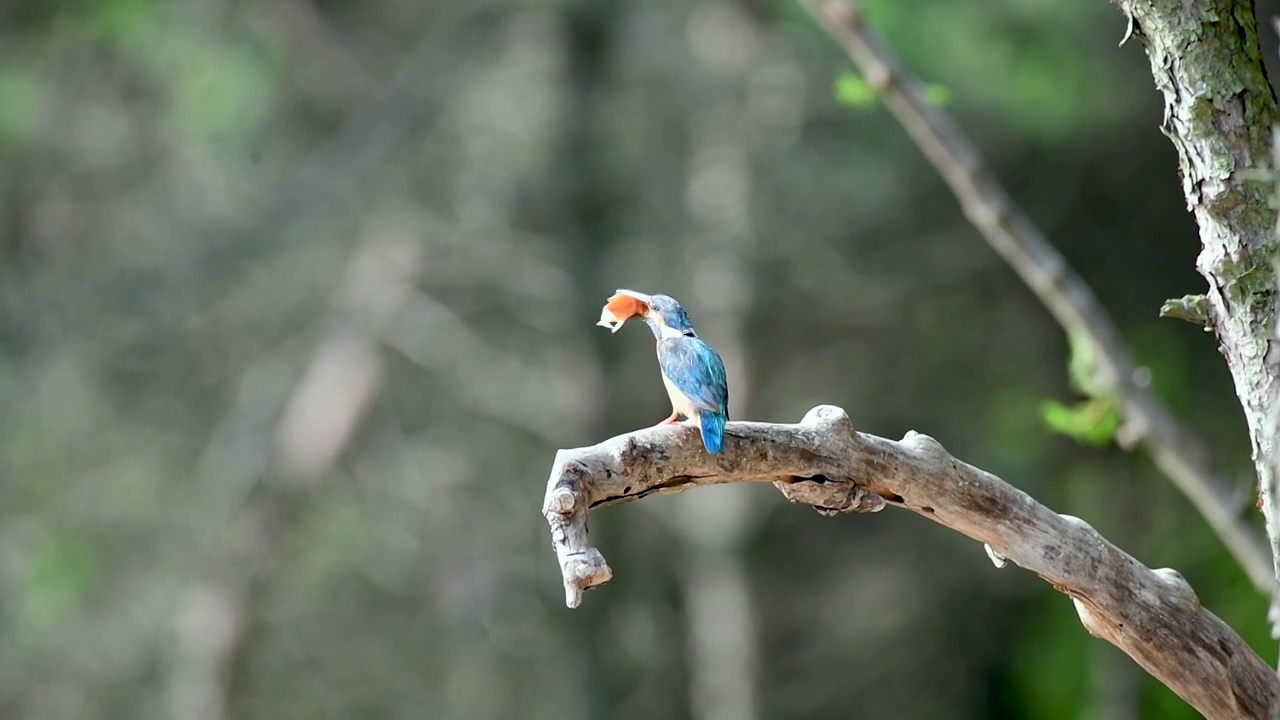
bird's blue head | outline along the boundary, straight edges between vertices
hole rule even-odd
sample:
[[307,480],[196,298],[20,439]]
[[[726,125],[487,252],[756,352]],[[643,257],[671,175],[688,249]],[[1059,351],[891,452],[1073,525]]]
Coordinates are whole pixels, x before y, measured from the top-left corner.
[[672,297],[660,294],[649,296],[648,301],[649,312],[644,318],[656,337],[660,338],[681,335],[695,337],[696,335],[690,318],[686,310]]

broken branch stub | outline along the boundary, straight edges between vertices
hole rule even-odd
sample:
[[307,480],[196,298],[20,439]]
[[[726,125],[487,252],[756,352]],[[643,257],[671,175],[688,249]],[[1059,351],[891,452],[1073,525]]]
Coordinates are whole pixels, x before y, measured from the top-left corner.
[[989,555],[1033,572],[1072,599],[1085,629],[1118,647],[1208,718],[1264,718],[1280,695],[1280,679],[1232,629],[1203,607],[1183,577],[1171,569],[1151,570],[1105,539],[1083,520],[1056,513],[993,475],[954,458],[931,436],[911,432],[899,442],[857,432],[842,409],[819,405],[796,424],[733,422],[726,426],[726,453],[717,457],[704,452],[695,426],[683,425],[653,427],[615,437],[593,446],[559,451],[549,479],[543,508],[562,573],[568,607],[578,607],[585,591],[609,582],[613,574],[600,551],[591,544],[586,526],[590,510],[699,486],[740,482],[772,482],[790,501],[810,505],[824,514],[879,511],[889,504],[913,511],[986,545]]

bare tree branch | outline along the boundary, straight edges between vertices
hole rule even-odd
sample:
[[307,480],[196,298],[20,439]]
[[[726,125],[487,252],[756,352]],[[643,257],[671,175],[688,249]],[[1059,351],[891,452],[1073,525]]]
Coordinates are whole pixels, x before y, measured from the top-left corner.
[[888,48],[865,26],[858,11],[839,0],[801,0],[802,4],[841,46],[954,192],[966,216],[993,247],[1025,281],[1071,337],[1093,350],[1093,380],[1099,392],[1113,399],[1126,421],[1125,435],[1139,440],[1158,466],[1194,505],[1241,565],[1256,588],[1270,597],[1276,581],[1271,561],[1258,533],[1249,525],[1230,483],[1214,471],[1204,442],[1181,424],[1144,381],[1115,324],[1090,288],[1017,205],[990,172],[975,147],[946,114],[923,99],[920,83],[903,68]]
[[735,422],[726,427],[726,454],[714,457],[702,450],[697,429],[687,425],[650,428],[612,438],[595,446],[559,451],[550,476],[544,504],[570,607],[577,607],[585,591],[608,581],[613,574],[602,555],[588,540],[588,511],[703,485],[760,481],[772,482],[790,501],[812,505],[824,514],[877,511],[889,505],[906,508],[987,545],[995,560],[1012,562],[1033,572],[1071,598],[1084,626],[1093,635],[1113,643],[1209,719],[1264,718],[1280,695],[1280,680],[1230,627],[1203,607],[1191,587],[1175,569],[1151,570],[1106,540],[1081,519],[1058,514],[994,476],[954,458],[933,438],[910,431],[900,442],[856,432],[843,409],[819,405],[798,424]]

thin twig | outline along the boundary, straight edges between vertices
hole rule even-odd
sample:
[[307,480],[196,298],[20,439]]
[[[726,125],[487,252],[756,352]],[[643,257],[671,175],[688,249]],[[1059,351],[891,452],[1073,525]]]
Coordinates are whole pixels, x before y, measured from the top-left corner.
[[1280,695],[1280,679],[1232,629],[1203,607],[1192,588],[1175,569],[1150,569],[1102,537],[1082,519],[1057,514],[1017,488],[950,455],[934,438],[911,431],[899,442],[857,432],[843,409],[820,405],[797,424],[733,422],[726,427],[726,450],[720,457],[704,452],[697,429],[687,424],[650,428],[622,435],[593,446],[559,451],[549,478],[543,508],[562,573],[568,606],[577,607],[585,591],[609,581],[613,572],[588,536],[588,514],[598,508],[706,485],[748,482],[772,482],[790,501],[810,505],[825,514],[878,511],[890,505],[906,509],[985,544],[999,567],[1011,562],[1034,573],[1071,598],[1086,631],[1115,645],[1209,719],[1261,718]]
[[1205,518],[1260,592],[1271,596],[1275,583],[1270,556],[1258,533],[1245,521],[1231,485],[1212,468],[1206,445],[1181,424],[1141,378],[1136,365],[1114,323],[1090,288],[1003,189],[970,141],[944,112],[923,99],[920,82],[905,71],[891,51],[866,27],[858,10],[838,0],[799,0],[839,44],[950,187],[968,219],[1029,286],[1071,337],[1086,342],[1093,352],[1095,380],[1099,388],[1116,402],[1126,422],[1125,433],[1141,442],[1154,461]]

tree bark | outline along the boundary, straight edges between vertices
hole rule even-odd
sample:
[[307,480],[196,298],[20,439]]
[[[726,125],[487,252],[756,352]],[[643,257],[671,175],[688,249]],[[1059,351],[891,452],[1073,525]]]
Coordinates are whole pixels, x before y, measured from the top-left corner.
[[1250,0],[1212,0],[1190,3],[1179,0],[1115,0],[1130,19],[1132,36],[1146,48],[1156,86],[1166,102],[1161,128],[1177,150],[1184,196],[1199,228],[1202,249],[1195,266],[1208,283],[1205,305],[1242,405],[1250,434],[1253,461],[1258,475],[1275,570],[1280,575],[1280,529],[1272,464],[1276,445],[1271,418],[1280,385],[1280,348],[1272,347],[1276,332],[1276,279],[1272,261],[1276,246],[1276,211],[1269,206],[1270,187],[1249,178],[1247,171],[1268,164],[1277,106],[1263,69],[1253,4]]
[[1114,644],[1209,719],[1265,718],[1280,694],[1280,680],[1233,630],[1203,607],[1184,578],[1173,569],[1151,570],[1103,538],[1083,520],[1056,513],[996,477],[950,456],[934,438],[912,432],[899,442],[856,432],[843,409],[820,405],[796,425],[734,421],[726,427],[726,454],[714,457],[702,450],[697,429],[688,425],[655,427],[619,436],[594,446],[558,452],[550,477],[543,509],[562,571],[568,607],[578,607],[585,591],[608,581],[613,575],[601,552],[591,544],[586,530],[589,510],[707,484],[771,481],[790,501],[812,505],[824,514],[879,511],[889,504],[908,509],[985,544],[998,567],[1010,561],[1033,572],[1071,598],[1087,631]]

